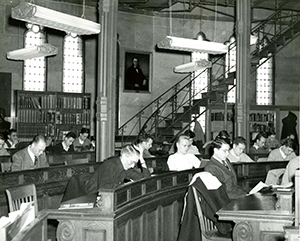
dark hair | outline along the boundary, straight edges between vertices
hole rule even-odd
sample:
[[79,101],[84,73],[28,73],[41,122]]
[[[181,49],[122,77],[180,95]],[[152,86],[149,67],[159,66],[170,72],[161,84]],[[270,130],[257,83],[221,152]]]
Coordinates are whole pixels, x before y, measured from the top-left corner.
[[196,134],[192,131],[190,130],[186,130],[184,133],[185,135],[190,137],[191,138],[195,138]]
[[286,138],[286,139],[282,141],[282,145],[286,146],[287,147],[291,148],[295,151],[297,148],[296,144],[294,140],[290,138]]
[[45,143],[46,143],[46,139],[44,135],[40,134],[37,134],[37,135],[33,137],[32,143],[39,143],[41,141]]
[[73,132],[68,132],[65,137],[65,138],[69,139],[67,138],[70,138],[76,139],[76,134]]
[[226,144],[230,145],[230,143],[228,139],[229,138],[222,138],[216,137],[214,141],[213,139],[212,146],[213,150],[215,148],[220,149],[222,146],[222,144]]
[[11,129],[8,131],[8,135],[12,135],[10,134],[15,133],[18,131],[15,129]]
[[89,134],[89,129],[87,128],[82,128],[80,132],[80,134],[85,134],[85,133]]
[[222,132],[221,130],[215,139],[219,138],[220,139],[224,139],[227,143],[227,144],[231,145],[232,143],[230,136],[226,130],[222,130]]
[[268,137],[272,135],[276,135],[276,132],[271,130],[272,131],[267,132],[267,135]]
[[149,141],[149,139],[154,140],[153,136],[149,134],[145,133],[143,133],[139,134],[139,135],[134,143],[134,144],[138,144],[140,143]]
[[233,144],[238,145],[238,144],[242,144],[246,146],[246,139],[244,137],[240,136],[236,137],[233,141]]
[[259,132],[256,136],[254,140],[255,143],[256,141],[261,139],[261,137],[267,138],[267,134],[264,132]]

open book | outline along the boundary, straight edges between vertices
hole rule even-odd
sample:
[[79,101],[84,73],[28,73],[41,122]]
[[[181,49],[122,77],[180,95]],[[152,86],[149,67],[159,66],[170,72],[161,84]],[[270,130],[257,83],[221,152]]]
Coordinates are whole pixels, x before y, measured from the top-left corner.
[[266,188],[275,188],[279,191],[289,191],[292,189],[289,189],[293,186],[293,182],[290,182],[285,185],[269,185],[264,183],[260,181],[249,193],[249,194],[253,194],[259,192],[261,189]]

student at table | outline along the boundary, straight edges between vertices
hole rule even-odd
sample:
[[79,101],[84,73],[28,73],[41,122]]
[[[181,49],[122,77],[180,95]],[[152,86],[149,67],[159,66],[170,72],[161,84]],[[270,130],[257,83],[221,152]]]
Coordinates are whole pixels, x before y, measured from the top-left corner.
[[46,140],[44,136],[42,135],[36,135],[33,139],[32,143],[27,147],[15,153],[12,157],[12,163],[11,170],[14,171],[18,171],[22,170],[39,168],[44,167],[48,167],[49,165],[47,161],[45,152],[44,151],[46,147]]
[[150,177],[150,172],[145,168],[141,169],[134,168],[140,157],[140,153],[131,145],[125,145],[121,151],[121,155],[109,158],[103,162],[93,174],[85,173],[81,175],[73,176],[68,183],[64,196],[62,201],[64,201],[81,196],[92,193],[96,193],[100,189],[114,189],[128,181],[132,180],[136,180],[147,177]]
[[201,162],[194,154],[188,153],[188,152],[190,145],[190,137],[183,134],[179,136],[176,142],[176,146],[177,150],[176,153],[173,154],[168,157],[168,159],[167,163],[170,171],[179,171],[186,170],[194,168],[199,168],[201,163]]
[[64,140],[62,142],[55,145],[49,148],[49,152],[57,154],[64,153],[72,153],[74,152],[74,148],[73,143],[76,137],[76,134],[72,132],[68,132],[64,138]]
[[254,162],[248,155],[244,153],[244,151],[246,147],[246,139],[243,137],[239,136],[233,140],[233,147],[230,149],[228,157],[227,156],[228,160],[232,163],[245,162]]
[[295,152],[296,148],[296,144],[294,140],[290,138],[286,138],[282,143],[281,147],[278,148],[271,151],[268,157],[267,161],[272,161],[270,162],[279,161],[284,161],[284,160],[288,161],[294,159],[296,156]]
[[265,147],[265,143],[267,138],[267,134],[264,132],[259,132],[256,136],[254,140],[254,143],[252,147],[250,147],[249,152],[249,154],[265,154],[269,153],[267,149]]
[[204,169],[208,172],[217,177],[220,182],[226,186],[226,190],[228,195],[230,199],[234,199],[244,197],[246,193],[243,188],[237,185],[237,179],[235,171],[230,163],[227,159],[229,152],[230,146],[226,139],[221,138],[217,138],[212,142],[213,150],[213,155],[210,160],[206,165]]
[[91,140],[88,138],[89,134],[89,129],[85,128],[82,128],[80,132],[78,137],[74,140],[73,144],[74,148],[74,151],[77,152],[87,151],[91,150]]

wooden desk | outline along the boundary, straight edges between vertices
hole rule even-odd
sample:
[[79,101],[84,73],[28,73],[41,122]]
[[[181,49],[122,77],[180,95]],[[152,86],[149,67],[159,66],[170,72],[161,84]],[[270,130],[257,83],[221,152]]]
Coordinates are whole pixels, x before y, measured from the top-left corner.
[[291,225],[293,223],[295,216],[287,211],[276,210],[277,198],[271,194],[265,194],[257,193],[246,197],[234,200],[217,212],[220,220],[224,220],[233,221],[235,224],[233,231],[233,240],[236,241],[249,240],[258,241],[284,240],[284,231],[283,227]]

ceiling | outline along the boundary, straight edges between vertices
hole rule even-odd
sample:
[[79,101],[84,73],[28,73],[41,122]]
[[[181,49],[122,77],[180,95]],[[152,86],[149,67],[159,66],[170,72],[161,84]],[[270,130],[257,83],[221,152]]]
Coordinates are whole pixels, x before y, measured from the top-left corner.
[[[236,3],[236,0],[118,0],[119,4],[119,11],[135,12],[137,13],[149,15],[164,15],[168,16],[170,13],[175,19],[176,17],[183,18],[181,17],[192,18],[203,18],[203,16],[209,18],[209,11],[212,18],[217,11],[219,17],[224,18],[230,20],[234,20],[234,7]],[[298,11],[300,12],[300,0],[249,0],[253,9],[257,9],[272,10],[280,9]],[[58,1],[67,2],[77,4],[83,4],[84,1],[86,5],[93,6],[98,6],[98,0],[55,0]]]

